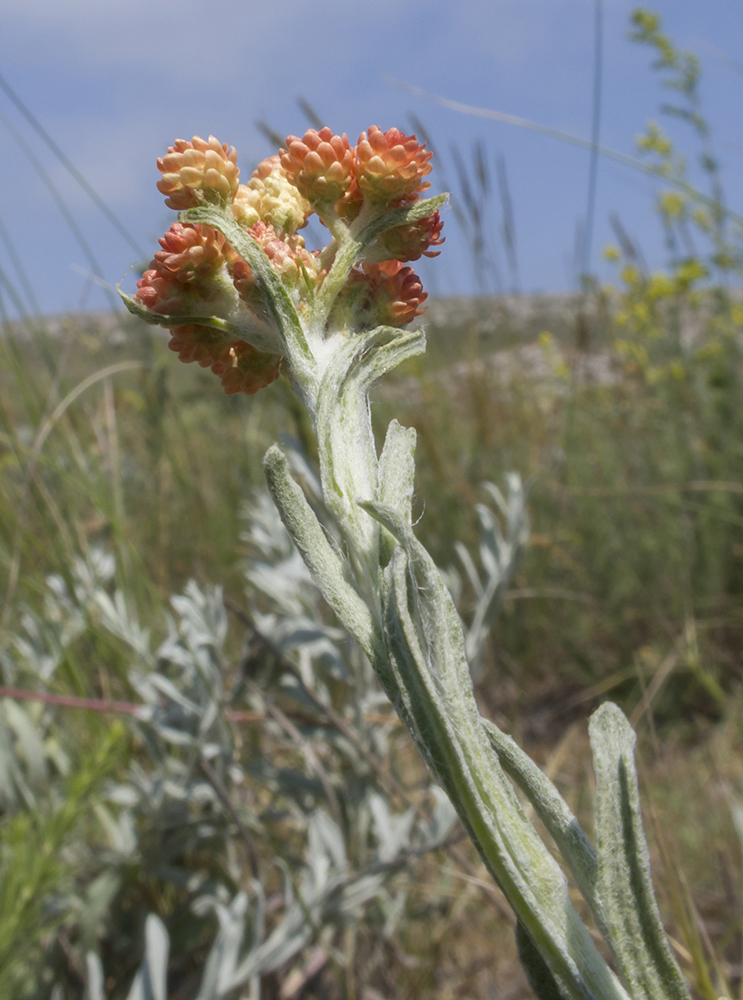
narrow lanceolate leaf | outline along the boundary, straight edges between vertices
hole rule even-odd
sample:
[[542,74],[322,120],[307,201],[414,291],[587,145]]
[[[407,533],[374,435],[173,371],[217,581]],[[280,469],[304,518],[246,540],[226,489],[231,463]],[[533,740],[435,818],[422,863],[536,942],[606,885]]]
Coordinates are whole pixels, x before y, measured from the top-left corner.
[[263,294],[277,329],[285,342],[289,358],[305,377],[311,379],[314,368],[314,357],[307,342],[302,324],[289,294],[271,265],[269,259],[256,241],[236,221],[217,208],[198,207],[181,213],[180,218],[185,222],[208,225],[222,233],[235,251],[248,263]]
[[363,600],[346,578],[345,566],[331,545],[300,487],[291,476],[286,455],[274,444],[264,457],[264,467],[269,489],[284,524],[305,561],[320,591],[346,627],[356,639],[370,658],[374,657],[378,645],[371,615]]
[[395,418],[389,424],[381,456],[379,460],[378,481],[376,500],[383,506],[387,506],[395,510],[403,523],[412,528],[412,512],[411,508],[414,484],[414,457],[416,441],[415,429],[402,427]]
[[577,885],[590,907],[599,930],[605,934],[605,920],[601,905],[596,895],[596,883],[598,872],[598,864],[595,850],[565,801],[550,780],[510,736],[506,735],[491,721],[482,719],[485,731],[502,767],[529,799],[537,814],[554,840]]
[[241,336],[240,328],[219,317],[193,313],[189,314],[173,315],[155,313],[125,293],[117,286],[118,293],[128,311],[147,324],[169,328],[189,324],[194,324],[206,327],[224,333],[226,343],[232,341]]
[[388,590],[382,601],[389,656],[407,714],[403,715],[482,855],[545,962],[564,997],[574,1000],[628,1000],[627,995],[601,958],[571,904],[566,879],[522,811],[514,791],[492,753],[472,696],[471,681],[464,655],[464,639],[453,603],[433,562],[391,507],[368,503],[363,506],[401,540],[384,575]]
[[608,941],[634,1000],[689,1000],[690,994],[679,969],[672,956],[660,917],[651,880],[648,851],[643,829],[634,759],[635,734],[617,705],[606,703],[590,719],[590,733],[596,779],[596,828],[598,844],[598,869],[597,892],[607,925]]
[[367,225],[356,238],[356,243],[360,251],[381,234],[393,228],[410,224],[431,215],[445,203],[448,198],[448,194],[441,194],[434,197],[417,202],[410,206],[405,206],[385,214]]
[[[381,507],[393,510],[403,525],[412,528],[412,503],[415,470],[414,459],[416,440],[415,429],[402,427],[394,418],[389,425],[378,467],[378,480],[375,500]],[[387,529],[380,531],[380,558],[383,565],[387,565],[396,544],[396,539]]]
[[563,1000],[563,995],[547,965],[521,923],[517,921],[516,930],[516,939],[519,958],[537,1000]]
[[166,1000],[167,963],[169,948],[169,938],[165,927],[160,918],[150,913],[145,924],[145,954],[140,967],[131,987],[127,1000]]

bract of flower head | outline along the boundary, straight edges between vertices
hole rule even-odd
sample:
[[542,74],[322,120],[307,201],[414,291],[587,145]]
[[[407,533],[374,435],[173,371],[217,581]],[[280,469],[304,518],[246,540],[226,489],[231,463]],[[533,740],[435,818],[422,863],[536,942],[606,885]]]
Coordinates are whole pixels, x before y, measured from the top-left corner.
[[226,261],[233,262],[237,256],[219,231],[208,226],[177,223],[172,224],[168,232],[158,240],[162,249],[156,252],[152,264],[160,273],[183,283],[197,282],[206,278]]
[[232,208],[236,220],[248,229],[259,221],[270,223],[279,234],[292,234],[305,225],[312,210],[309,203],[290,180],[280,162],[280,158],[278,154],[261,161],[247,185],[239,185]]
[[[297,234],[280,238],[271,225],[258,221],[249,231],[266,255],[272,267],[288,290],[294,293],[300,307],[303,293],[320,283],[324,275],[319,266],[319,253],[306,250],[303,238]],[[250,267],[245,261],[238,259],[233,266],[232,275],[234,285],[241,299],[262,321],[270,323],[270,317],[265,300]]]
[[271,225],[261,221],[254,225],[249,232],[266,254],[274,271],[278,274],[285,286],[290,289],[295,288],[301,282],[308,282],[313,285],[319,282],[322,276],[319,265],[317,252],[311,252],[306,249],[303,237],[298,234],[279,236]]
[[287,137],[286,148],[280,151],[280,163],[290,180],[311,204],[332,204],[343,196],[351,180],[354,155],[345,133],[341,136],[334,135],[330,128],[325,127],[318,132],[314,129],[307,130],[302,138],[291,135]]
[[234,266],[232,276],[235,288],[240,298],[249,309],[264,322],[270,322],[270,315],[263,295],[250,266],[244,260],[238,260]]
[[220,377],[223,390],[229,395],[240,393],[251,395],[273,382],[280,375],[281,356],[260,351],[245,341],[237,340],[225,349],[222,355],[211,366],[211,370]]
[[445,238],[440,236],[443,225],[439,211],[412,223],[396,227],[385,232],[378,237],[379,252],[384,253],[385,257],[400,261],[417,261],[421,256],[436,257],[441,252],[430,248],[443,244]]
[[163,175],[157,186],[159,191],[166,196],[166,206],[181,211],[205,203],[228,204],[233,199],[238,187],[239,170],[236,164],[237,154],[234,148],[221,143],[212,135],[206,141],[195,135],[191,141],[178,139],[165,156],[157,160],[157,167]]
[[367,132],[362,132],[356,147],[353,167],[355,176],[364,198],[374,203],[390,205],[416,199],[418,194],[431,185],[422,179],[432,170],[430,163],[432,154],[419,144],[414,135],[407,136],[394,127],[384,132],[377,126],[371,126]]
[[352,177],[349,185],[344,195],[334,206],[336,213],[347,222],[352,222],[359,215],[363,205],[363,194],[359,188],[355,177]]

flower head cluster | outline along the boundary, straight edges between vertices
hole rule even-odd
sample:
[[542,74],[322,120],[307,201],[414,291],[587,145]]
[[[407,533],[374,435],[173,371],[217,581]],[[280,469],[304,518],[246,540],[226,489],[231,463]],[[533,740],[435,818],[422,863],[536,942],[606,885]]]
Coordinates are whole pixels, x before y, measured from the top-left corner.
[[351,205],[360,209],[364,202],[378,208],[387,208],[416,200],[419,194],[431,185],[422,179],[431,171],[431,153],[421,146],[414,135],[407,136],[395,128],[384,132],[377,126],[371,126],[368,132],[362,132],[355,147],[350,146],[346,134],[335,136],[329,128],[307,130],[302,138],[290,134],[280,155],[281,165],[297,188],[315,208],[332,204],[343,217],[355,217]]
[[[157,185],[169,207],[186,212],[200,208],[199,222],[190,222],[188,214],[170,227],[139,283],[130,307],[161,319],[171,332],[170,347],[182,361],[208,366],[219,376],[226,393],[252,393],[277,378],[287,346],[277,325],[276,278],[295,310],[298,322],[320,336],[330,330],[354,331],[380,324],[403,326],[422,313],[426,294],[417,275],[403,263],[438,254],[443,223],[434,205],[426,215],[416,211],[412,220],[380,231],[378,221],[390,211],[414,205],[428,185],[431,154],[413,136],[372,126],[354,146],[328,128],[307,130],[302,137],[288,136],[285,148],[259,163],[246,185],[239,182],[236,150],[212,137],[177,141],[157,163],[162,176]],[[335,237],[323,251],[309,251],[298,232],[314,212]],[[359,238],[357,259],[341,266],[336,259],[339,245]],[[364,228],[374,222],[378,238],[363,240]],[[266,264],[275,276],[267,279]]]

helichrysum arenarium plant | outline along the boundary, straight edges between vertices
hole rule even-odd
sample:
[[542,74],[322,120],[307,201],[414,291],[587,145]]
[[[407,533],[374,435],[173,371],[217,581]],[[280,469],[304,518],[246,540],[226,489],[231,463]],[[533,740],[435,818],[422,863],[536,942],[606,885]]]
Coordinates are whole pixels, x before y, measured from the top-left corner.
[[[321,524],[280,447],[270,447],[264,462],[269,488],[284,522],[322,594],[371,661],[379,679],[516,914],[520,956],[538,997],[655,1000],[690,996],[666,942],[652,890],[633,762],[634,735],[619,709],[607,704],[592,718],[591,730],[597,785],[595,849],[556,790],[515,743],[479,715],[473,693],[462,625],[441,575],[412,530],[415,432],[392,420],[379,456],[372,431],[368,393],[379,377],[425,349],[424,331],[404,329],[421,311],[427,294],[409,264],[442,243],[439,210],[445,196],[423,199],[432,156],[411,136],[373,126],[353,145],[327,128],[287,138],[284,150],[260,164],[247,185],[240,184],[235,150],[213,139],[178,140],[158,164],[167,205],[181,212],[127,306],[143,318],[171,329],[171,347],[181,359],[212,367],[226,393],[254,393],[283,373],[308,412],[317,435],[323,498],[332,520],[331,530]],[[556,843],[610,949],[617,972],[609,968],[572,904],[565,875],[521,807],[509,778],[525,793]],[[308,251],[299,232],[313,212],[328,231],[329,241],[321,251]]]

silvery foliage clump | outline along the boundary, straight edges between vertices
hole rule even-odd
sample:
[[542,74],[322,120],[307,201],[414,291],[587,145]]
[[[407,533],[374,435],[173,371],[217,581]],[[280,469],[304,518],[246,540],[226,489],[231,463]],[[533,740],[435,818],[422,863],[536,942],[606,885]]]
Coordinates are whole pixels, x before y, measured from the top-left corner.
[[[141,704],[135,723],[142,750],[129,766],[125,780],[109,784],[94,810],[105,835],[105,845],[94,853],[99,873],[87,891],[55,903],[87,931],[112,910],[126,873],[134,867],[189,893],[193,914],[217,929],[198,989],[198,1000],[232,997],[247,983],[251,996],[259,996],[261,975],[281,969],[318,939],[330,955],[337,928],[363,919],[371,902],[379,909],[384,936],[391,936],[405,915],[407,891],[403,883],[390,890],[390,878],[423,853],[446,844],[457,817],[448,800],[435,784],[400,813],[380,789],[372,763],[386,756],[392,727],[378,712],[387,705],[366,659],[344,632],[324,621],[323,602],[266,494],[257,494],[246,507],[246,593],[254,635],[239,670],[232,670],[224,649],[229,625],[221,590],[188,584],[184,593],[173,597],[159,644],[139,623],[132,603],[113,583],[116,568],[111,557],[95,549],[71,566],[71,584],[50,576],[42,614],[25,613],[2,658],[7,681],[52,682],[72,643],[89,627],[114,637],[129,654],[128,679]],[[0,718],[0,750],[4,755],[3,802],[16,808],[34,806],[33,790],[50,795],[49,756],[63,775],[70,766],[54,736],[53,714],[37,704],[28,709],[6,700]],[[273,751],[299,753],[304,763],[325,759],[325,782],[308,780],[301,767],[276,767],[265,755],[244,769],[225,709],[237,703],[266,713]],[[130,1000],[167,996],[168,932],[158,915],[146,917],[144,958],[129,992]],[[320,717],[314,730],[282,729],[283,710],[272,719],[268,710],[274,700],[320,716],[330,700],[349,726],[341,733]],[[94,948],[85,958],[89,1000],[98,1000],[108,975]],[[283,875],[280,916],[268,916],[262,879],[278,869]],[[183,866],[185,856],[227,858],[228,878],[220,877],[220,863]],[[265,846],[278,842],[290,826],[294,845],[286,857]],[[311,485],[313,473],[296,451],[293,463]],[[350,858],[347,844],[367,844],[363,857]],[[263,808],[255,807],[256,785],[271,798]],[[246,839],[261,858],[246,857]]]
[[[485,482],[482,487],[492,502],[491,506],[481,503],[474,505],[481,528],[478,552],[481,570],[462,541],[455,542],[455,548],[467,580],[475,595],[475,605],[470,621],[464,627],[466,656],[473,678],[477,679],[482,673],[486,651],[486,642],[504,599],[505,594],[517,568],[529,535],[529,522],[526,504],[526,491],[519,475],[513,472],[506,475],[506,495],[493,483]],[[461,587],[459,579],[450,570],[446,580],[456,601]]]
[[[652,886],[633,761],[634,733],[618,707],[606,703],[591,719],[591,735],[597,781],[595,846],[591,844],[559,793],[512,741],[480,716],[474,696],[463,625],[441,574],[413,531],[415,432],[392,420],[378,455],[371,420],[369,390],[386,373],[425,350],[424,331],[381,326],[365,332],[326,329],[334,297],[378,234],[407,220],[398,208],[360,230],[336,225],[337,252],[320,297],[302,315],[257,243],[223,209],[203,207],[183,212],[182,220],[216,227],[252,270],[269,313],[296,395],[307,409],[317,437],[323,500],[332,521],[332,531],[318,518],[303,483],[296,478],[285,450],[274,444],[266,454],[264,465],[271,495],[319,590],[371,662],[380,682],[516,914],[520,955],[534,990],[540,998],[564,997],[573,1000],[679,1000],[690,995],[674,959],[662,926]],[[520,805],[511,780],[525,793],[561,850],[563,860],[588,903],[618,971],[609,967],[571,902],[566,876]],[[438,204],[418,202],[416,213],[433,212]]]

